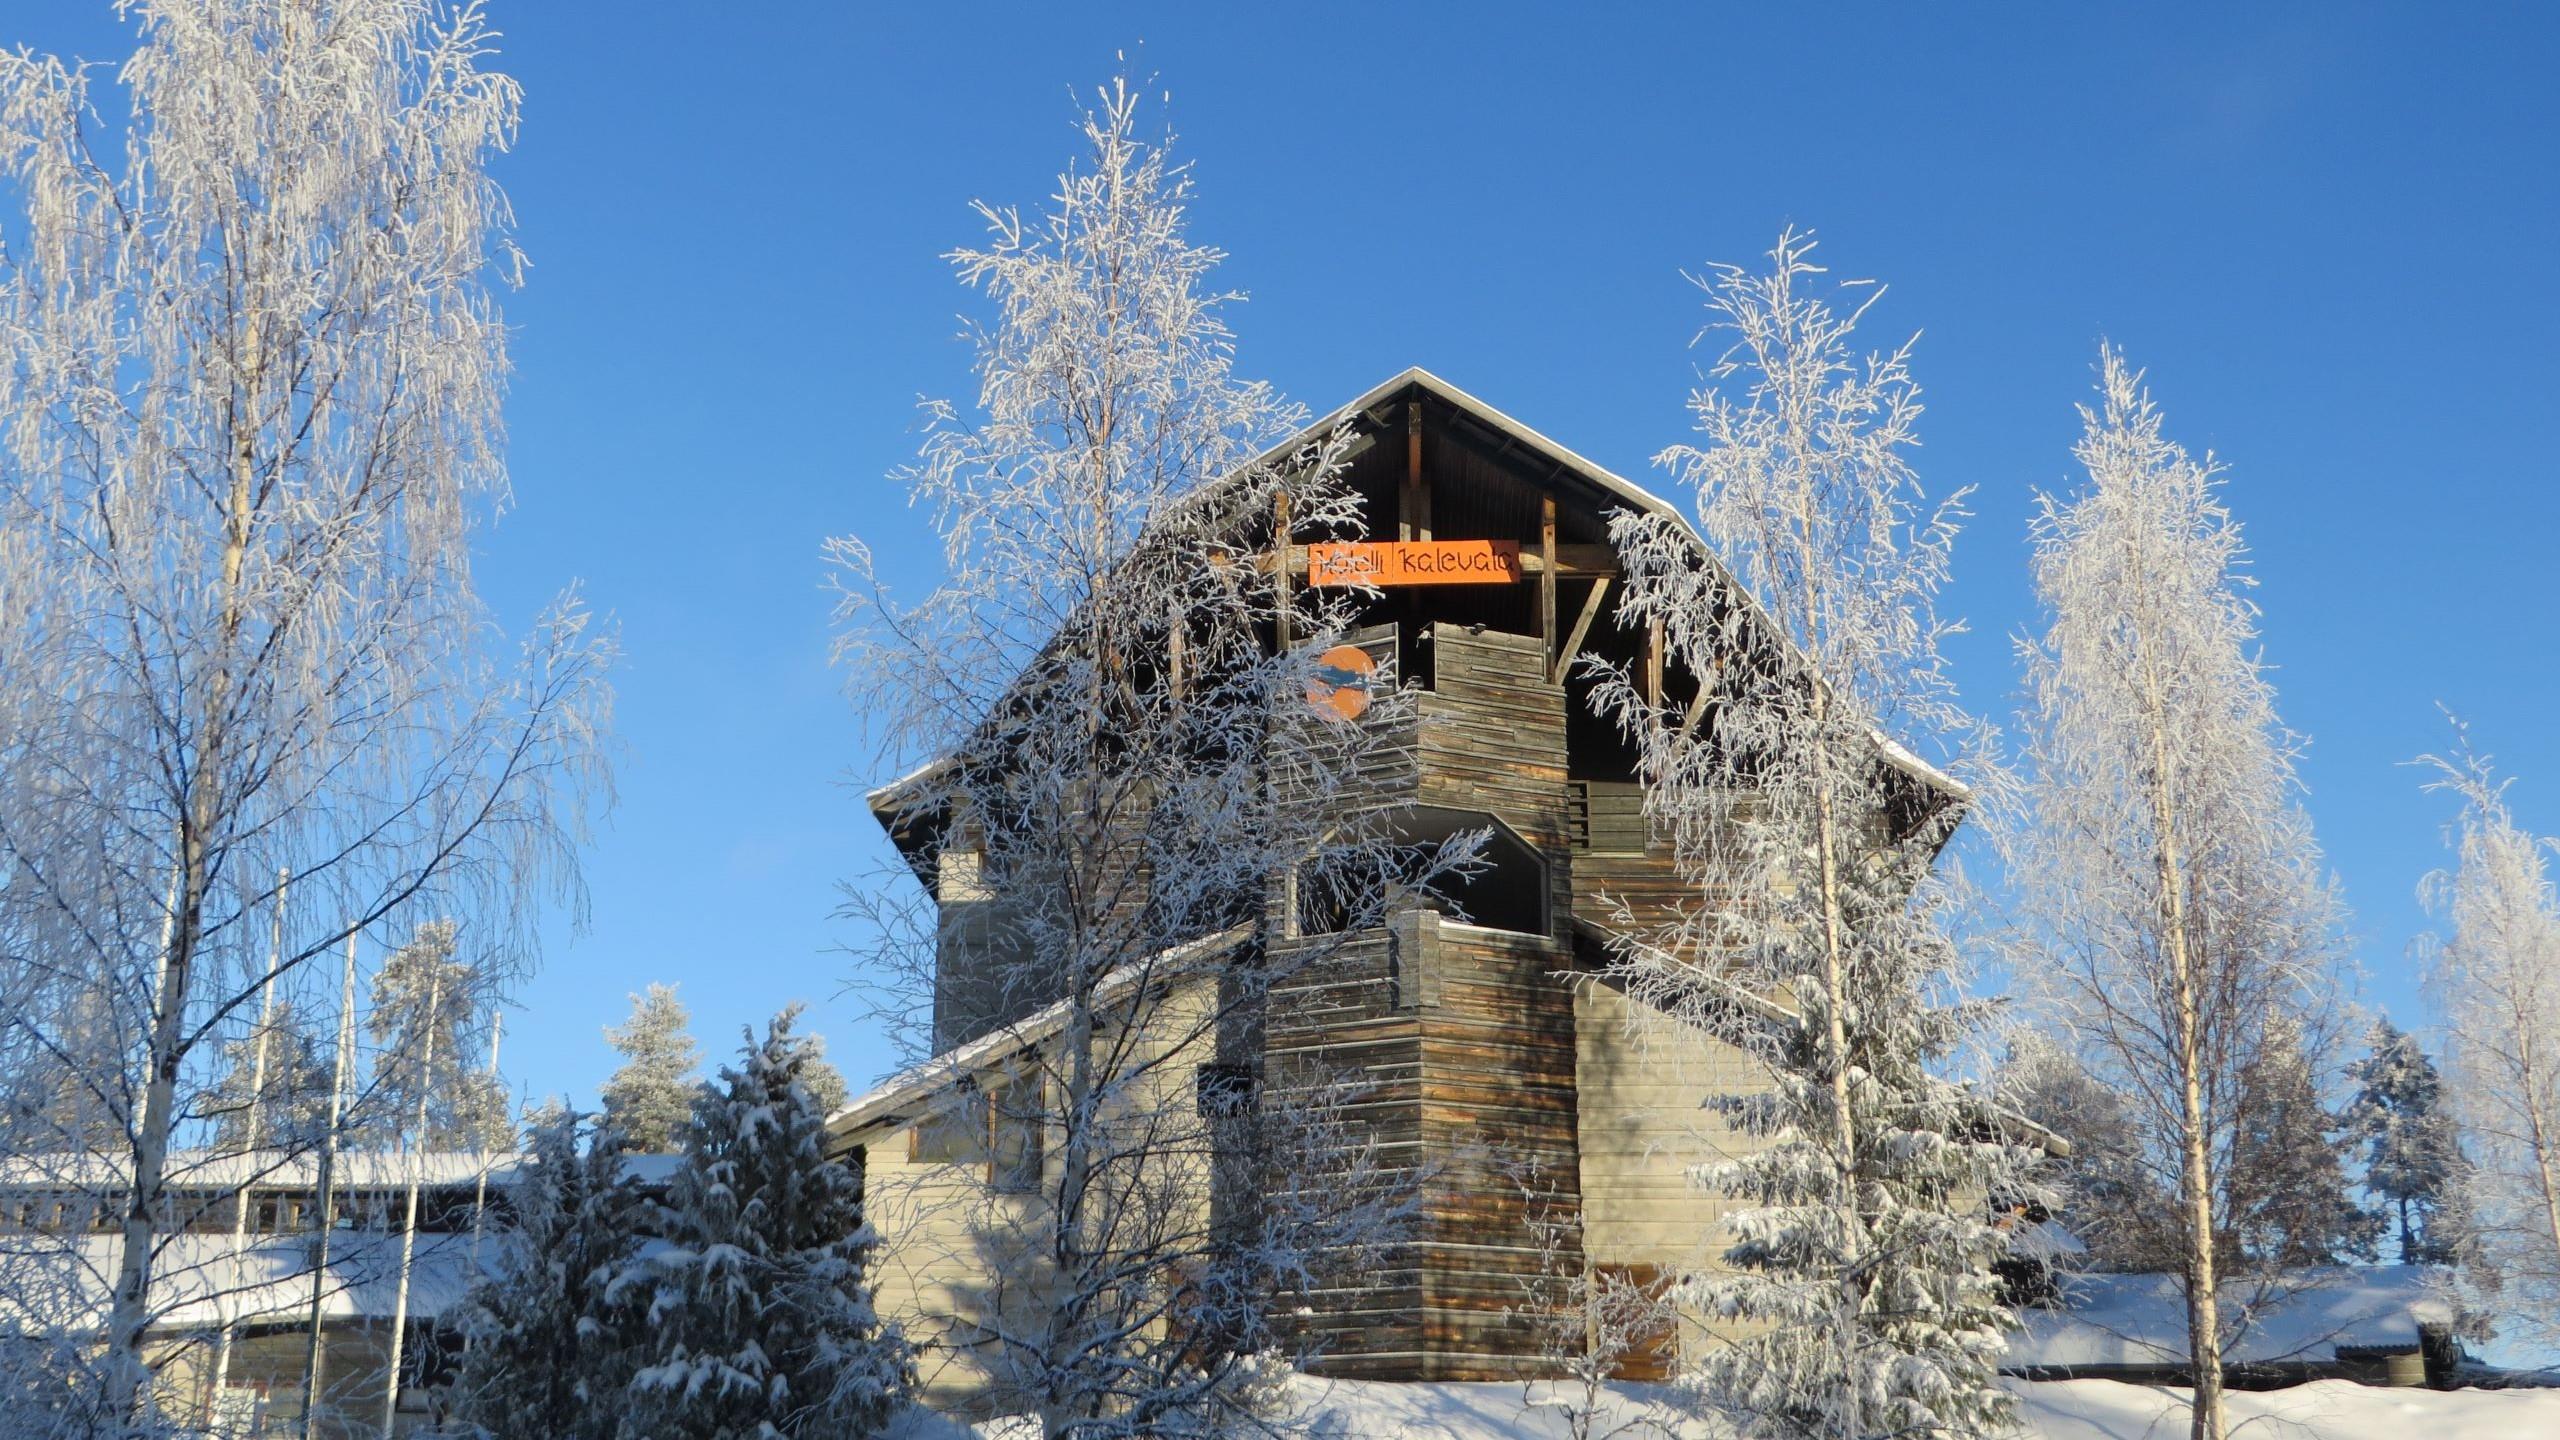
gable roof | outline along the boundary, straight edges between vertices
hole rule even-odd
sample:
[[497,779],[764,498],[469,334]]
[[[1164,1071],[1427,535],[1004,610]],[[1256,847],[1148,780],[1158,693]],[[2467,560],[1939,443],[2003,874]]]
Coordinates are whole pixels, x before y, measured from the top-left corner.
[[[1360,416],[1409,391],[1418,390],[1463,413],[1631,509],[1668,520],[1697,545],[1702,556],[1721,574],[1728,588],[1775,635],[1781,633],[1749,590],[1739,583],[1677,505],[1576,452],[1423,367],[1408,367],[1312,422],[1268,450],[1239,472],[1281,463],[1346,420]],[[1973,798],[1970,787],[1925,761],[1878,729],[1870,732],[1880,757],[1894,768],[1961,804]],[[887,824],[902,799],[950,762],[941,756],[866,793],[866,804]]]

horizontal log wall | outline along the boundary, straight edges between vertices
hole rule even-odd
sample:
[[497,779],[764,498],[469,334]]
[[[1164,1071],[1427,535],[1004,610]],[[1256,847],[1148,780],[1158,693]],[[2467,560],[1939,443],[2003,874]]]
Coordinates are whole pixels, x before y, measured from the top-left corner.
[[[1501,1379],[1535,1370],[1542,1340],[1529,1302],[1547,1263],[1579,1268],[1574,1014],[1569,988],[1557,977],[1570,967],[1570,948],[1560,940],[1573,894],[1567,813],[1564,689],[1547,682],[1540,639],[1443,625],[1433,633],[1434,689],[1424,698],[1419,793],[1422,803],[1487,812],[1517,832],[1547,863],[1548,934],[1532,935],[1432,921],[1416,970],[1422,1019],[1421,1136],[1428,1176],[1422,1216],[1423,1357],[1416,1380]],[[1562,1225],[1554,1254],[1541,1258],[1540,1223]]]

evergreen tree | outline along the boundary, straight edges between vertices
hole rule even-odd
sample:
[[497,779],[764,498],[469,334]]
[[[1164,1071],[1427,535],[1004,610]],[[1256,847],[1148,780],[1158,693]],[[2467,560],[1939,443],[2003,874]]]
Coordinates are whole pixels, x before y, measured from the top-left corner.
[[2365,1188],[2385,1203],[2396,1225],[2399,1257],[2404,1264],[2450,1264],[2456,1246],[2439,1224],[2461,1164],[2457,1132],[2443,1101],[2441,1078],[2436,1066],[2414,1038],[2381,1016],[2371,1028],[2368,1055],[2350,1068],[2357,1090],[2345,1113],[2346,1125],[2365,1165]]
[[670,985],[651,983],[645,995],[632,995],[633,1015],[622,1026],[605,1028],[606,1039],[626,1059],[602,1090],[605,1119],[637,1152],[672,1153],[695,1100],[698,1047],[689,1032],[689,1014]]
[[227,1153],[246,1148],[254,1135],[257,1148],[268,1150],[301,1150],[317,1143],[327,1123],[332,1067],[290,1001],[279,1001],[265,1025],[222,1046],[222,1076],[195,1101],[198,1114],[213,1123],[212,1149]]
[[467,1342],[454,1387],[454,1418],[464,1433],[496,1440],[611,1440],[621,1431],[622,1397],[644,1343],[641,1299],[615,1286],[638,1252],[645,1201],[626,1172],[627,1148],[609,1128],[595,1128],[581,1151],[582,1117],[561,1108],[527,1130],[527,1161],[508,1197],[510,1217],[491,1270],[470,1292],[459,1321]]
[[[479,967],[459,954],[457,925],[443,920],[420,923],[409,941],[386,960],[374,978],[369,1029],[381,1051],[373,1083],[359,1104],[352,1127],[372,1145],[413,1145],[428,1150],[467,1151],[504,1149],[513,1134],[504,1084],[485,1069],[486,1042],[481,1029],[489,983]],[[417,1133],[422,1100],[425,1119],[424,1134]]]
[[2222,1239],[2225,1266],[2237,1269],[2242,1262],[2282,1270],[2371,1257],[2378,1223],[2350,1196],[2345,1161],[2352,1142],[2344,1128],[2320,1101],[2312,1064],[2291,1026],[2273,1027],[2260,1049],[2239,1071],[2226,1203],[2227,1229]]
[[[845,1072],[825,1062],[823,1049],[809,1058],[809,1074],[801,1077],[801,1083],[809,1087],[809,1098],[816,1104],[819,1115],[834,1115],[852,1096],[852,1090],[845,1082]],[[817,1044],[817,1035],[809,1035],[809,1040]]]
[[703,1086],[681,1135],[683,1160],[669,1189],[658,1224],[670,1247],[645,1263],[653,1354],[630,1385],[640,1430],[655,1440],[746,1440],[750,1438],[875,1436],[899,1406],[910,1379],[904,1345],[874,1312],[865,1271],[879,1237],[865,1222],[860,1174],[824,1156],[824,1118],[806,1082],[815,1045],[791,1031],[797,1007],[778,1014],[761,1044],[750,1033],[739,1068],[723,1067],[717,1084]]

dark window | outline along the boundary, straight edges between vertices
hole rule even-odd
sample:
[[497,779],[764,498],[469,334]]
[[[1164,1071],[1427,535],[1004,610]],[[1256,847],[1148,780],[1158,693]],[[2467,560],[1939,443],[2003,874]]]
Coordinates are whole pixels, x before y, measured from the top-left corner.
[[1200,1066],[1195,1075],[1197,1113],[1204,1117],[1218,1120],[1239,1118],[1250,1113],[1254,1102],[1255,1084],[1251,1069],[1243,1064],[1213,1063]]
[[[1370,925],[1414,900],[1461,923],[1530,934],[1549,934],[1547,866],[1538,851],[1502,822],[1487,813],[1418,806],[1399,811],[1392,820],[1386,845],[1360,847],[1301,867],[1297,876],[1297,919],[1300,934],[1327,934]],[[1473,859],[1461,866],[1435,869],[1444,846],[1467,834],[1482,837]]]

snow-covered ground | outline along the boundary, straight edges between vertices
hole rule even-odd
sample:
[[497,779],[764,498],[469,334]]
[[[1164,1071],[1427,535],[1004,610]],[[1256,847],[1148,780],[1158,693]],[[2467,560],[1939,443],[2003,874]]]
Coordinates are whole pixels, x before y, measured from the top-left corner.
[[[2410,1265],[2299,1269],[2285,1273],[2282,1285],[2256,1289],[2234,1282],[2225,1291],[2226,1360],[2234,1362],[2332,1361],[2340,1348],[2416,1350],[2421,1344],[2421,1326],[2452,1324],[2451,1279],[2442,1271]],[[2059,1308],[2021,1310],[2021,1329],[2010,1338],[2003,1364],[2008,1368],[2054,1367],[2079,1373],[2095,1367],[2182,1364],[2188,1345],[2183,1279],[2164,1274],[2086,1274],[2061,1277],[2068,1303]]]
[[[2323,1381],[2278,1391],[2229,1394],[2233,1436],[2286,1440],[2524,1440],[2560,1436],[2560,1390],[2446,1392],[2368,1387],[2342,1381]],[[1555,1391],[1508,1384],[1399,1384],[1298,1379],[1291,1381],[1293,1395],[1319,1436],[1334,1440],[1565,1440],[1571,1433],[1567,1415],[1553,1406]],[[2013,1383],[2022,1400],[2022,1440],[2176,1440],[2188,1433],[2185,1393],[2100,1380],[2064,1382]],[[1705,1423],[1674,1418],[1652,1386],[1613,1386],[1604,1418],[1589,1433],[1622,1440],[1723,1440],[1723,1432]],[[927,1421],[900,1433],[899,1440],[971,1440],[971,1431]],[[1037,1429],[998,1421],[975,1432],[983,1440],[1015,1440]]]
[[[2332,1379],[2276,1391],[2229,1393],[2231,1432],[2235,1437],[2317,1437],[2321,1440],[2528,1440],[2532,1437],[2560,1437],[2560,1390],[2452,1391],[2370,1387]],[[2097,1380],[2021,1384],[2030,1433],[2043,1440],[2129,1440],[2153,1436],[2168,1440],[2187,1434],[2188,1416],[2185,1393]]]

